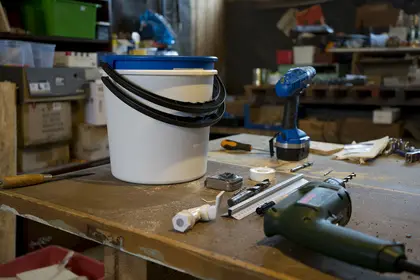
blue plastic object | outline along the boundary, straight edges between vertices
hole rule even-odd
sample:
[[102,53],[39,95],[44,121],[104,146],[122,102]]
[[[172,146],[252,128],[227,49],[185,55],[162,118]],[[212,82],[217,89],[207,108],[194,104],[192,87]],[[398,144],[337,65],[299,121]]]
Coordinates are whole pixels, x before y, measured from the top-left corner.
[[303,90],[309,86],[309,84],[315,76],[316,72],[314,68],[309,66],[310,67],[303,67],[293,68],[288,71],[277,83],[275,89],[277,96],[284,98],[287,98],[298,95]]
[[146,25],[151,26],[154,34],[153,38],[155,42],[165,45],[170,46],[175,44],[176,35],[166,18],[161,15],[150,10],[148,10],[140,16],[140,25]]
[[104,62],[108,63],[113,69],[126,70],[162,70],[185,69],[197,69],[210,70],[214,69],[214,63],[217,61],[217,57],[207,56],[145,56],[123,55],[105,55],[100,59]]
[[[277,158],[281,160],[296,161],[302,160],[308,156],[310,138],[301,130],[297,128],[297,124],[299,100],[299,96],[303,90],[307,88],[317,73],[313,67],[297,67],[289,70],[278,82],[275,87],[276,95],[286,99],[284,107],[283,121],[281,127],[276,135],[276,150]],[[270,154],[273,154],[273,141],[270,139]]]

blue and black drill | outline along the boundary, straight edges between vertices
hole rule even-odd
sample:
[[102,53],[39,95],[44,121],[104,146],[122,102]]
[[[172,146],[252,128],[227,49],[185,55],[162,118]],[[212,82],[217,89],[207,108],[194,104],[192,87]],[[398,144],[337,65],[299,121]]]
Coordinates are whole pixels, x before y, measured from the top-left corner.
[[[309,85],[316,74],[314,67],[299,67],[290,69],[276,84],[275,89],[277,96],[282,98],[286,98],[284,109],[282,128],[270,141],[270,153],[272,157],[274,154],[274,147],[276,147],[276,151],[277,159],[288,161],[298,161],[307,157],[309,153],[310,141],[310,137],[303,131],[297,128],[297,124],[299,100],[300,95]],[[274,138],[276,139],[274,144]]]

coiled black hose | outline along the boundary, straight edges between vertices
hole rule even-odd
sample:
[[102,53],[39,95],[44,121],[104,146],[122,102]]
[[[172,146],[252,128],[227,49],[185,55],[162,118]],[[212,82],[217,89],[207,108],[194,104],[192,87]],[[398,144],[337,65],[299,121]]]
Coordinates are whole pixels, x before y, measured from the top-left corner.
[[[215,76],[214,93],[217,97],[211,101],[202,103],[181,102],[163,97],[150,92],[132,83],[116,72],[106,63],[102,63],[103,70],[117,83],[137,96],[161,106],[187,113],[210,113],[203,116],[191,117],[178,116],[160,111],[140,102],[120,89],[109,77],[102,77],[103,83],[115,96],[127,105],[141,113],[157,120],[176,126],[192,128],[199,128],[211,126],[218,122],[223,116],[225,109],[225,104],[226,90],[218,75]],[[213,104],[219,104],[216,108]],[[198,109],[203,106],[203,110]]]
[[[161,96],[153,93],[133,83],[123,76],[118,73],[110,67],[108,63],[101,62],[101,67],[111,79],[126,90],[132,93],[137,96],[142,98],[155,104],[166,108],[175,110],[186,113],[200,114],[204,114],[213,112],[219,109],[225,101],[226,97],[226,91],[222,90],[214,91],[212,100],[205,102],[196,103],[188,102],[178,101]],[[216,80],[218,84],[222,84],[220,78],[216,75]]]

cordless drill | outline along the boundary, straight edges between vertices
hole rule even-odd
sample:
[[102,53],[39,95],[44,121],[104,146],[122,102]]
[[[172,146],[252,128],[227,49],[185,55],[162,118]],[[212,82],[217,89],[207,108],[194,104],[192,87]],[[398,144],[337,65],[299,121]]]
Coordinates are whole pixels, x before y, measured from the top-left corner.
[[418,274],[420,273],[420,266],[406,261],[404,244],[376,238],[348,228],[343,227],[350,221],[352,209],[350,196],[345,187],[346,179],[342,180],[335,178],[330,178],[322,182],[308,182],[267,210],[264,216],[264,231],[266,236],[280,235],[307,248],[342,261],[380,272],[398,272],[407,271]]
[[[298,161],[307,157],[309,153],[310,138],[301,130],[297,128],[297,124],[299,101],[300,94],[307,88],[316,74],[315,68],[307,66],[309,67],[300,67],[291,69],[276,83],[275,90],[278,97],[286,98],[284,108],[282,126],[280,130],[269,142],[271,156],[274,156],[274,145],[276,148],[276,155],[278,159],[289,161]],[[273,143],[274,138],[277,140]]]

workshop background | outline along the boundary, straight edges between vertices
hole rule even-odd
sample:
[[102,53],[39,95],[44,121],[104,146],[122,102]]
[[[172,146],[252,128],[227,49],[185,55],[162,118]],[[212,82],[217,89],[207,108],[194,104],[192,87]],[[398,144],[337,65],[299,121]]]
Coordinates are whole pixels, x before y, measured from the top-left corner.
[[[8,142],[0,137],[0,150],[15,141],[17,148],[17,173],[51,173],[78,165],[100,164],[110,160],[104,103],[103,85],[100,79],[99,64],[103,55],[111,53],[145,55],[205,55],[218,56],[216,67],[227,89],[226,111],[222,120],[211,128],[211,139],[241,133],[274,136],[281,126],[284,101],[276,96],[273,86],[293,66],[313,66],[318,72],[313,84],[300,98],[299,128],[306,132],[312,140],[343,144],[378,139],[386,136],[405,139],[415,144],[420,142],[420,70],[418,66],[420,51],[420,6],[410,5],[402,1],[324,0],[165,0],[86,0],[82,1],[58,0],[2,0],[0,4],[0,97],[0,120],[10,126],[17,126],[19,134]],[[28,220],[18,219],[17,253],[22,255],[54,243],[79,252],[89,251],[96,244]],[[175,44],[163,50],[154,40],[153,34],[140,23],[140,17],[149,9],[164,16],[176,35]],[[7,117],[11,107],[16,108],[16,121]]]

